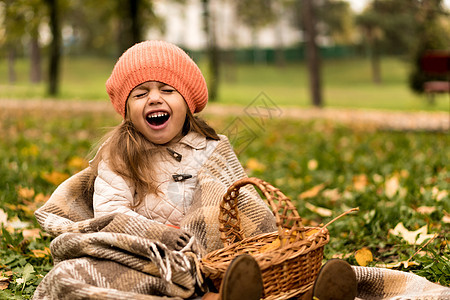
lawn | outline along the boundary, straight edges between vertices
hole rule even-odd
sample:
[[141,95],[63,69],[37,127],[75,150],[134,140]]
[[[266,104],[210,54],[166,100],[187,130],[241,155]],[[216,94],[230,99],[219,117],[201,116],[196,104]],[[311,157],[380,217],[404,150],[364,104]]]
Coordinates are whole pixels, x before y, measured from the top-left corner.
[[[323,94],[324,102],[327,107],[404,110],[450,111],[450,95],[441,94],[436,96],[436,105],[429,105],[424,96],[418,95],[409,90],[407,80],[410,66],[403,60],[388,57],[383,59],[381,68],[383,82],[378,85],[372,83],[371,78],[370,62],[366,59],[361,58],[334,60],[325,60],[322,65],[323,81]],[[304,63],[291,63],[282,68],[278,68],[272,65],[223,65],[218,102],[226,104],[239,104],[247,107],[262,91],[279,106],[299,106],[304,107],[310,105],[306,68]],[[67,57],[63,59],[62,74],[62,80],[60,98],[82,100],[107,100],[104,84],[112,69],[115,60],[104,58],[74,57]],[[8,85],[6,60],[2,59],[0,63],[0,98],[17,98],[22,99],[46,97],[46,88],[44,84],[32,85],[28,83],[28,62],[24,60],[18,60],[16,66],[18,76],[17,81],[14,85]],[[199,64],[202,70],[207,70],[207,65],[203,62]]]
[[[262,178],[278,187],[295,202],[305,224],[315,226],[323,224],[352,207],[359,207],[359,212],[343,217],[330,226],[331,241],[325,248],[325,258],[342,257],[354,265],[378,266],[388,264],[391,268],[414,272],[436,282],[449,286],[450,261],[449,236],[450,203],[449,136],[445,133],[379,131],[373,128],[353,128],[326,121],[258,120],[242,117],[206,116],[212,126],[229,136],[248,175]],[[51,237],[40,231],[33,215],[34,210],[41,206],[61,181],[85,167],[91,147],[106,130],[119,122],[119,118],[105,113],[80,113],[75,111],[3,110],[0,114],[0,217],[4,224],[0,244],[0,299],[29,299],[42,277],[52,268],[52,260],[48,249]],[[403,238],[393,231],[401,222],[405,228]],[[374,257],[365,261],[360,254],[369,252]]]

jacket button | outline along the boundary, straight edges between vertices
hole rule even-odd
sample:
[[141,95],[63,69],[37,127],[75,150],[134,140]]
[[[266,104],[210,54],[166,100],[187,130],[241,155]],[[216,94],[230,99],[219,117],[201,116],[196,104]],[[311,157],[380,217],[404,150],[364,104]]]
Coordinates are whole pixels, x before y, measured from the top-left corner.
[[181,162],[182,158],[182,155],[169,148],[166,148],[170,155],[174,158],[179,162]]
[[192,175],[188,174],[175,174],[171,176],[173,177],[171,178],[173,178],[175,182],[178,182],[183,181],[187,179],[192,178]]

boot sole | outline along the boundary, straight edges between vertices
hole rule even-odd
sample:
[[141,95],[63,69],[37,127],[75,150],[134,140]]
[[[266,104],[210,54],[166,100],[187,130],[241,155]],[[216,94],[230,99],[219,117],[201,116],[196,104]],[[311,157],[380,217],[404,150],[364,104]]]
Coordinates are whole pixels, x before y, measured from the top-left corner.
[[351,300],[355,299],[357,292],[357,287],[356,276],[350,265],[345,261],[337,259],[331,259],[321,269],[315,282],[313,289],[313,299],[324,300]]
[[260,268],[254,258],[247,254],[243,254],[236,257],[230,264],[224,276],[221,286],[220,294],[221,296],[221,300],[260,300],[263,294],[263,283]]

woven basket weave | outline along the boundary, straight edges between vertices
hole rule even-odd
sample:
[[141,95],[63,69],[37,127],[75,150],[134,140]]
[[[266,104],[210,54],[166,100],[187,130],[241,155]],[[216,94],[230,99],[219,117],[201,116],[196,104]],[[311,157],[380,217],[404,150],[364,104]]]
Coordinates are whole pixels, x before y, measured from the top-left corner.
[[[225,247],[207,254],[202,260],[200,266],[203,274],[212,280],[218,289],[228,266],[235,256],[246,253],[252,255],[259,265],[262,273],[264,288],[264,299],[268,300],[279,299],[287,299],[304,292],[312,286],[322,264],[324,246],[329,240],[329,234],[327,228],[304,227],[301,222],[301,218],[292,202],[278,189],[258,178],[247,178],[234,182],[224,196],[221,204],[219,217],[221,237]],[[259,188],[273,212],[276,219],[278,231],[250,237],[243,236],[237,203],[240,188],[248,184],[252,184]]]

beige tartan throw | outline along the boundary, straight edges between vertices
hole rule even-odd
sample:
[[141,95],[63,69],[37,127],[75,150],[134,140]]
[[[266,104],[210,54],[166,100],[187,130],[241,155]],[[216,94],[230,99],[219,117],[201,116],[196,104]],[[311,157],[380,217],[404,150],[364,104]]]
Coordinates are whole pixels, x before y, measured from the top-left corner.
[[377,299],[416,300],[450,300],[450,288],[435,284],[417,275],[410,273],[387,269],[370,267],[355,267],[352,268],[355,272],[358,283],[358,299],[364,299],[373,300]]
[[[181,230],[147,220],[136,219],[123,214],[114,214],[94,219],[92,204],[92,190],[87,190],[92,170],[88,168],[76,174],[59,186],[45,205],[36,211],[35,215],[42,228],[51,235],[55,237],[50,246],[55,265],[38,286],[33,299],[161,299],[165,296],[177,299],[189,298],[202,288],[202,279],[198,271],[198,262],[203,254],[223,247],[220,237],[218,218],[220,202],[228,187],[237,180],[246,177],[243,169],[232,150],[228,140],[222,138],[215,150],[204,164],[198,174],[199,188],[194,197],[192,205],[181,223]],[[245,236],[251,236],[262,233],[276,231],[275,221],[272,213],[253,187],[242,188],[239,198],[239,208]]]
[[[37,220],[45,231],[55,237],[50,246],[55,265],[42,281],[35,292],[33,299],[168,299],[184,299],[195,295],[197,291],[202,290],[202,279],[198,271],[198,260],[206,253],[223,247],[220,237],[218,220],[219,204],[228,187],[237,180],[246,176],[227,140],[223,139],[198,174],[200,188],[196,194],[191,208],[182,222],[180,230],[150,221],[137,219],[121,214],[110,215],[99,218],[93,218],[92,199],[93,190],[86,190],[92,169],[88,168],[70,178],[57,188],[47,203],[35,213]],[[358,282],[358,299],[450,299],[450,289],[430,282],[414,274],[377,268],[354,267]],[[245,187],[240,190],[239,207],[245,237],[276,230],[273,215],[252,187]]]

